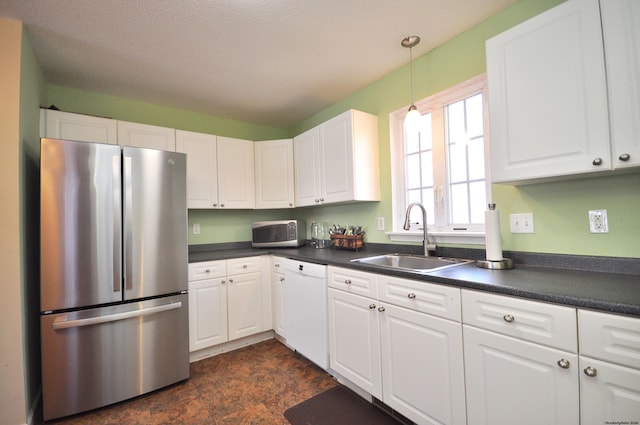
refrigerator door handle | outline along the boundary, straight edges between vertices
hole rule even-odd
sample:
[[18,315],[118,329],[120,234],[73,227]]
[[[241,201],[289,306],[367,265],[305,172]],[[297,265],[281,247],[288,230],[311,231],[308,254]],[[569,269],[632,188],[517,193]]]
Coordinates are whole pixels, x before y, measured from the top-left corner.
[[113,255],[114,259],[113,264],[113,292],[120,292],[122,285],[122,265],[121,261],[122,253],[122,242],[121,238],[122,226],[122,214],[121,207],[122,203],[121,185],[121,156],[113,156],[112,161],[113,200],[113,214],[114,220],[113,225]]
[[117,321],[130,318],[146,316],[172,310],[178,309],[182,307],[182,302],[180,301],[158,306],[156,306],[138,310],[88,318],[72,320],[64,320],[64,316],[55,320],[52,324],[54,330],[86,326]]
[[124,156],[124,170],[123,174],[124,184],[124,229],[123,233],[124,241],[124,255],[123,262],[125,277],[125,290],[131,290],[133,286],[132,284],[133,276],[132,272],[133,258],[133,231],[131,222],[133,219],[133,198],[132,167],[132,158],[128,156]]

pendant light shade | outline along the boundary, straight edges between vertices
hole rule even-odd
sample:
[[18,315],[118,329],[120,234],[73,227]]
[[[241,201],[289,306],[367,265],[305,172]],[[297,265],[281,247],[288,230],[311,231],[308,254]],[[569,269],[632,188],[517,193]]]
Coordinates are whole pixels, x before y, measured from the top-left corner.
[[401,41],[401,45],[406,48],[409,48],[410,54],[410,72],[411,104],[405,117],[404,124],[405,131],[410,132],[414,132],[418,130],[420,125],[421,114],[419,112],[413,102],[413,69],[412,48],[420,42],[420,36],[408,36]]

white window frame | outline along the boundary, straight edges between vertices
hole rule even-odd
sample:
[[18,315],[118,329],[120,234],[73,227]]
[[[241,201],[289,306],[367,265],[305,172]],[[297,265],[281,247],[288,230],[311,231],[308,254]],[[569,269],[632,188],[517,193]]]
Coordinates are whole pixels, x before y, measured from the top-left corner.
[[[412,229],[408,231],[402,229],[407,206],[404,169],[404,131],[403,124],[409,105],[389,113],[391,162],[392,198],[393,230],[387,233],[391,241],[406,242],[415,242],[422,241],[423,233],[422,229]],[[489,154],[489,135],[487,95],[487,78],[485,73],[417,102],[414,102],[420,114],[437,111],[444,115],[444,106],[481,92],[483,93],[484,135],[485,147],[484,152],[486,191],[487,203],[491,202],[491,186]],[[458,230],[428,227],[429,239],[431,243],[446,243],[480,245],[485,243],[485,237],[484,224],[470,226],[465,230]],[[435,189],[440,195],[439,205],[442,205],[442,186]],[[446,157],[444,159],[442,166],[446,168]],[[441,142],[434,140],[434,145]],[[445,136],[438,135],[442,140]]]

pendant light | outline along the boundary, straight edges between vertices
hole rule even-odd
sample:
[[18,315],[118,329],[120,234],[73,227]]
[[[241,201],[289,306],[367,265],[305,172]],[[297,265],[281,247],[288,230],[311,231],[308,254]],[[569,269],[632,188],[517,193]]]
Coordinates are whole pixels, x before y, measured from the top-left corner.
[[411,103],[404,121],[404,127],[406,132],[413,132],[418,131],[421,119],[421,115],[417,109],[413,102],[413,67],[412,48],[420,43],[420,36],[409,36],[402,39],[401,44],[404,48],[409,48],[410,54],[410,76],[411,98]]

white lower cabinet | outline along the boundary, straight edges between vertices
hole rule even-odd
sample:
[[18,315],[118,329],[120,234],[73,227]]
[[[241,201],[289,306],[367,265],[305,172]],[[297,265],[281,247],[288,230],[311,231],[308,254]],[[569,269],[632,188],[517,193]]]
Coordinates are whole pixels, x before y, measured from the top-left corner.
[[189,264],[189,314],[190,350],[191,352],[248,336],[271,329],[270,292],[264,286],[262,269],[262,258],[260,256],[234,259],[194,263]]
[[578,356],[574,354],[476,328],[464,324],[464,344],[468,423],[476,425],[547,424],[566,425],[579,424]]
[[576,310],[572,308],[464,289],[462,295],[467,413],[468,423],[476,425],[538,424],[557,425],[580,424]]
[[[450,296],[450,289],[458,293],[457,302],[459,318],[459,290],[423,282],[419,282],[330,267],[329,272],[329,324],[331,368],[350,381],[418,424],[466,424],[462,338],[461,323],[424,313],[413,308],[400,307],[382,299],[384,293],[391,292],[384,288],[392,281],[395,286],[394,293],[401,291],[400,287],[405,284],[404,294],[409,306],[424,301],[427,293],[435,299],[442,299],[443,290]],[[424,292],[416,293],[415,284],[419,285]],[[457,316],[454,312],[447,311],[443,315]]]
[[580,349],[580,410],[583,425],[600,424],[625,424],[640,423],[640,319],[590,311],[578,310]]

